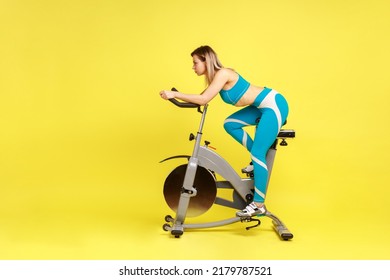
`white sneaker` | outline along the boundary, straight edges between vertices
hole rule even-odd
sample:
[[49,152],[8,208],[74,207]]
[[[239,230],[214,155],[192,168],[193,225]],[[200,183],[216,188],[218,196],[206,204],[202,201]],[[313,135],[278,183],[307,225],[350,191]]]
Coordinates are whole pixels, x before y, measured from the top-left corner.
[[257,215],[263,215],[268,211],[263,203],[263,206],[259,207],[253,202],[252,202],[244,209],[237,212],[236,211],[236,216],[239,217],[251,217]]

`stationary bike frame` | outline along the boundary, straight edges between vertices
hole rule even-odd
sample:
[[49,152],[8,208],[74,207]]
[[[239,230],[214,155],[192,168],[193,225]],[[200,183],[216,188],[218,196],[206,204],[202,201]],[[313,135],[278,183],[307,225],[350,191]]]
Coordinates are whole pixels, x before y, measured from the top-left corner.
[[[254,187],[253,178],[241,178],[229,163],[214,151],[208,147],[209,142],[205,141],[205,146],[201,146],[202,133],[208,106],[207,104],[203,106],[203,112],[198,104],[180,102],[173,98],[169,100],[177,106],[183,108],[196,108],[202,114],[198,131],[196,137],[192,137],[195,142],[192,156],[175,156],[162,160],[161,162],[177,158],[187,158],[188,162],[185,173],[184,180],[181,190],[176,212],[176,217],[172,218],[169,214],[165,218],[166,224],[163,225],[163,229],[178,238],[183,234],[185,229],[193,229],[217,227],[238,222],[255,222],[258,224],[245,228],[249,229],[260,225],[260,220],[255,217],[244,218],[234,217],[218,221],[197,224],[185,223],[186,216],[189,205],[191,199],[197,195],[197,190],[194,182],[198,167],[202,167],[212,172],[221,175],[226,181],[216,181],[217,188],[224,189],[233,189],[233,201],[217,197],[213,203],[236,209],[242,209],[253,200],[253,195]],[[285,138],[295,138],[295,131],[283,129],[280,133],[268,152],[266,158],[269,175],[267,184],[268,185],[274,161],[278,139],[282,139],[282,147],[287,145]],[[293,239],[293,235],[282,222],[278,217],[267,211],[263,216],[271,218],[273,222],[274,228],[282,240],[287,240]]]

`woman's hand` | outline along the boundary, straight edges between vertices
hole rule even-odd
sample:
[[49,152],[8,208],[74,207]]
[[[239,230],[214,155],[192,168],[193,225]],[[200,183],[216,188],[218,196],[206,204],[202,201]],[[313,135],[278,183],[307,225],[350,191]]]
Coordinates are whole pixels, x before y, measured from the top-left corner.
[[161,98],[162,98],[166,100],[177,97],[175,96],[175,92],[173,91],[164,90],[160,91],[160,93]]

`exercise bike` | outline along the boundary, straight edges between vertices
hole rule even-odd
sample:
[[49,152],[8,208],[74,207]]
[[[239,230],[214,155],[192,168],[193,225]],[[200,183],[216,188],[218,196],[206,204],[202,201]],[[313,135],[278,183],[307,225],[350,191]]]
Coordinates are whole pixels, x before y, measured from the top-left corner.
[[[204,213],[214,204],[240,210],[244,208],[253,200],[254,192],[253,173],[247,173],[247,177],[243,178],[234,170],[228,162],[215,152],[208,141],[201,145],[202,132],[208,107],[208,104],[201,106],[197,104],[182,102],[175,99],[169,99],[172,103],[181,108],[196,108],[201,115],[200,125],[196,136],[191,133],[189,139],[191,141],[195,140],[193,151],[191,156],[187,155],[180,155],[169,157],[159,162],[161,163],[173,159],[184,158],[188,160],[188,163],[176,167],[167,177],[164,183],[164,187],[163,192],[165,200],[168,205],[176,214],[175,219],[170,215],[165,216],[165,223],[163,226],[163,231],[169,231],[176,239],[183,235],[185,229],[196,229],[217,227],[239,222],[252,222],[256,224],[246,227],[247,230],[259,226],[261,223],[258,216],[250,217],[234,217],[218,221],[202,223],[189,223],[185,222],[186,218],[198,216]],[[266,158],[269,175],[267,185],[268,185],[279,140],[281,146],[287,146],[286,138],[295,138],[295,131],[288,129],[282,129],[267,154]],[[263,215],[272,219],[274,228],[282,240],[289,240],[293,238],[293,235],[278,217],[268,211]],[[232,195],[231,199],[217,197],[217,189],[228,189],[232,190]],[[221,176],[224,180],[217,180],[217,174]]]

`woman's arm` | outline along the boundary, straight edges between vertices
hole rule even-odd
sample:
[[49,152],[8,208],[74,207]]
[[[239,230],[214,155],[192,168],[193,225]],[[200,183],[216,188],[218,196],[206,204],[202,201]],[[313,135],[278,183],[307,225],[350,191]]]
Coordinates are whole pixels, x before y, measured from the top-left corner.
[[160,96],[164,99],[176,98],[186,102],[195,103],[195,104],[204,105],[210,102],[220,91],[228,81],[228,74],[224,69],[220,69],[216,74],[212,82],[200,95],[196,94],[187,94],[175,91],[164,90],[160,92]]

